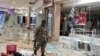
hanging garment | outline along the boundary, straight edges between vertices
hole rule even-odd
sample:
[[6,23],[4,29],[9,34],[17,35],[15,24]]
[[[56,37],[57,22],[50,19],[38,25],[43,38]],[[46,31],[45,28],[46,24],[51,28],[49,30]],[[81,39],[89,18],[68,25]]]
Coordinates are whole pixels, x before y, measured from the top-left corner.
[[70,17],[74,18],[75,14],[74,11],[75,13],[75,7],[72,7],[69,15]]
[[85,43],[78,42],[78,45],[80,49],[85,49]]
[[85,24],[86,25],[87,16],[87,12],[82,12],[84,11],[80,12],[80,22],[81,24]]
[[80,15],[79,17],[78,12],[74,17],[74,21],[75,25],[79,24],[80,22],[79,23]]

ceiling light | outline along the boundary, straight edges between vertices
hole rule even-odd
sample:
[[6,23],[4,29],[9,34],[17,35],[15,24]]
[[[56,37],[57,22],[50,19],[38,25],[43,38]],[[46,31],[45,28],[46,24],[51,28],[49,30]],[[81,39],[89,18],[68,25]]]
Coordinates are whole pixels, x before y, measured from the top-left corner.
[[25,16],[28,16],[28,14],[25,14]]
[[23,13],[22,9],[19,13]]
[[40,10],[39,13],[42,14],[42,10]]
[[77,3],[79,4],[85,4],[89,3],[100,2],[100,0],[90,0],[92,1],[88,0],[82,0]]

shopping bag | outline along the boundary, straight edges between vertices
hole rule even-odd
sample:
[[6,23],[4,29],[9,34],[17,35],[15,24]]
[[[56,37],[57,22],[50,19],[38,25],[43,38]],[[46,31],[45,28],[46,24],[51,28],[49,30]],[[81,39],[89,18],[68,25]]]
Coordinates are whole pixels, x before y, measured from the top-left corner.
[[17,45],[7,45],[7,54],[15,53],[16,51],[16,49]]

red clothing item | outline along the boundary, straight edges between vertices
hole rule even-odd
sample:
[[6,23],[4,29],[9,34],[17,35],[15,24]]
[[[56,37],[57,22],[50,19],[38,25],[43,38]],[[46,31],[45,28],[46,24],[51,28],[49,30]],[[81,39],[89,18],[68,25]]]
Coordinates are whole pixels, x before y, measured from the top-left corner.
[[74,22],[76,25],[80,23],[80,16],[79,15],[75,15],[74,18]]
[[85,12],[80,12],[80,23],[85,24],[86,24],[87,13]]
[[61,17],[60,24],[63,24],[64,23],[64,19],[62,18]]

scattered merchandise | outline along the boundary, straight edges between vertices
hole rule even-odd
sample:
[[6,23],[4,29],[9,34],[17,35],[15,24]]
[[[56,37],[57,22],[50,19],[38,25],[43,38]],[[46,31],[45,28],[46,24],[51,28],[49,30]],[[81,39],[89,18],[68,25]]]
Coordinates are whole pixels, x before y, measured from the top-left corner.
[[78,42],[79,48],[81,49],[85,49],[85,44],[80,42]]

